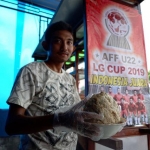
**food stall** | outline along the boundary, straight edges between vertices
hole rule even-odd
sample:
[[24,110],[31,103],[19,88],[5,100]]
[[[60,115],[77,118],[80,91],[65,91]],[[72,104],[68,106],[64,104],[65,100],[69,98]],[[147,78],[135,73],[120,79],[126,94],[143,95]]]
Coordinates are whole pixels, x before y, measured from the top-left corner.
[[[106,150],[112,149],[117,150],[136,150],[146,150],[150,149],[149,126],[149,121],[150,117],[149,106],[150,97],[149,96],[148,77],[146,59],[143,30],[142,21],[142,17],[140,9],[140,4],[143,0],[68,0],[62,0],[51,22],[52,23],[62,20],[66,21],[73,27],[76,49],[69,60],[64,64],[64,69],[73,75],[76,79],[79,92],[82,100],[85,96],[98,93],[104,91],[112,96],[117,102],[120,107],[121,114],[126,120],[126,125],[123,130],[112,137],[108,139],[102,139],[99,141],[95,142],[88,139],[79,137],[80,144],[84,150],[97,150],[101,149]],[[47,58],[47,54],[41,46],[42,38],[39,44],[33,54],[34,60],[44,60]],[[142,111],[140,108],[142,105]]]

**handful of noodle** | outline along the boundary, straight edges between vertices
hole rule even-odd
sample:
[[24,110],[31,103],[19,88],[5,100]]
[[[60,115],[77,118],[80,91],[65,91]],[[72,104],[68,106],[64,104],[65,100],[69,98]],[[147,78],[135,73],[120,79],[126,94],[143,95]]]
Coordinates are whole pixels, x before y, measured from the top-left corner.
[[103,120],[90,119],[92,120],[87,120],[85,121],[101,124],[119,124],[125,122],[125,120],[120,114],[120,110],[118,105],[114,99],[108,94],[104,92],[100,92],[102,93],[95,94],[87,101],[83,109],[85,111],[98,113],[96,114],[101,114],[105,117],[104,118]]

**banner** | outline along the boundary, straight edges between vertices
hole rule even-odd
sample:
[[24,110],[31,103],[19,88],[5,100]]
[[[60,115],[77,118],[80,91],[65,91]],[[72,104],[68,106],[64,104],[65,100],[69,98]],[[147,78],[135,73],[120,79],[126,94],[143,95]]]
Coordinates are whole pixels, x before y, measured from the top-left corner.
[[86,0],[86,14],[87,32],[88,66],[88,80],[89,94],[94,94],[99,92],[104,91],[110,94],[117,102],[120,107],[121,114],[127,121],[127,125],[135,125],[148,124],[148,120],[149,96],[148,77],[147,68],[146,57],[143,32],[142,19],[141,15],[137,9],[118,3],[108,0]]

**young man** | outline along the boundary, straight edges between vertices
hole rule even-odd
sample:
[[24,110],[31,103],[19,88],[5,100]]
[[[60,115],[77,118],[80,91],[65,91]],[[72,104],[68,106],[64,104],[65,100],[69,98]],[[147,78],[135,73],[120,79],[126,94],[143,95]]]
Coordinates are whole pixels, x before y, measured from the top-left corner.
[[125,101],[128,103],[130,102],[130,95],[127,93],[129,93],[127,89],[125,91],[125,95],[123,95]]
[[134,124],[137,125],[137,109],[136,105],[133,100],[133,99],[132,95],[130,98],[130,102],[128,106],[129,118],[129,125],[133,125],[133,117],[134,119]]
[[121,101],[121,99],[123,96],[121,92],[121,89],[119,88],[117,88],[117,92],[114,96],[114,98],[119,105]]
[[138,100],[137,90],[136,92],[136,90],[132,91],[134,92],[132,98],[133,96],[133,100],[135,104]]
[[145,99],[144,96],[142,93],[142,89],[140,89],[138,95],[138,99],[139,97],[141,101],[142,99],[142,103]]
[[128,105],[125,101],[124,98],[121,98],[120,107],[121,105],[121,116],[125,118],[127,118],[128,114]]
[[104,85],[100,86],[100,92],[105,92],[104,86],[102,86]]
[[33,62],[23,67],[19,72],[15,82],[10,96],[7,102],[10,106],[6,126],[5,128],[7,133],[11,135],[18,134],[22,134],[21,139],[20,150],[75,150],[77,141],[77,134],[93,139],[97,139],[101,137],[101,130],[94,124],[83,121],[85,120],[95,118],[99,119],[103,118],[101,116],[94,113],[85,112],[79,109],[79,108],[83,106],[86,101],[87,100],[81,101],[76,87],[76,83],[74,78],[63,70],[62,67],[71,55],[74,50],[73,41],[73,34],[72,29],[69,25],[64,22],[60,21],[53,24],[48,27],[45,33],[45,40],[42,44],[45,50],[49,51],[49,57],[47,61]]
[[110,85],[108,88],[108,94],[113,97],[114,97],[114,93],[112,91],[112,87]]
[[141,123],[141,118],[142,120],[142,124],[148,124],[148,117],[146,113],[146,109],[145,106],[139,96],[138,98],[138,102],[136,104],[137,108],[137,112],[138,118],[137,117],[138,121],[137,119],[139,126]]

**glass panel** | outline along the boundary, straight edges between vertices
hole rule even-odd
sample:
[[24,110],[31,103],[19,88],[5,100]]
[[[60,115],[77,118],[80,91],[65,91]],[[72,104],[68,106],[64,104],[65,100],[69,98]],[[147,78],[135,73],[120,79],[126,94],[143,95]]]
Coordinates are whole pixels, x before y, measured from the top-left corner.
[[15,47],[16,23],[16,19],[17,15],[15,14],[18,12],[11,10],[9,10],[5,8],[0,7],[0,34],[1,32],[0,41],[0,57],[1,55],[0,64],[1,71],[0,76],[0,84],[1,82],[0,91],[0,108],[7,108],[6,102],[5,102],[10,92],[12,85],[14,81],[14,51]]
[[[33,14],[37,14],[37,12],[33,13],[33,12],[35,8],[32,8],[32,13],[27,13],[16,10],[22,9],[22,11],[26,11],[26,4],[20,6],[16,1],[10,1],[5,2],[0,0],[0,34],[1,32],[0,41],[0,57],[1,55],[0,64],[1,71],[0,78],[0,84],[1,82],[0,91],[0,109],[8,108],[6,101],[11,91],[12,86],[17,73],[20,68],[28,63],[35,61],[32,57],[33,52],[38,44],[39,40],[39,29],[40,21],[39,23],[40,17],[40,12],[42,13],[43,9],[38,12],[38,16]],[[51,18],[47,18],[47,19],[48,20],[43,22],[42,23],[40,32],[42,36],[47,26],[47,21],[49,22],[50,22]],[[54,14],[54,12],[45,10],[48,12],[46,15],[51,14],[49,13]]]

